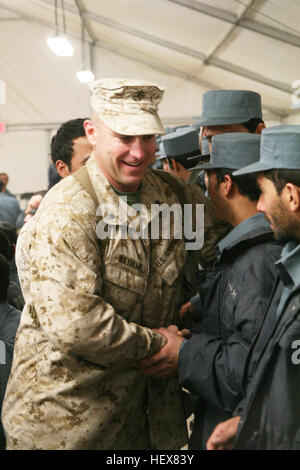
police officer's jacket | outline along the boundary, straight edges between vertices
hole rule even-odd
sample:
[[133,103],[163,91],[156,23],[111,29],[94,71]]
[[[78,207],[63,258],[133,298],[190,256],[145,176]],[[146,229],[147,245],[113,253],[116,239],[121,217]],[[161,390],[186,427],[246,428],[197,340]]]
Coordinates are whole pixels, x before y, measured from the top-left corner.
[[[279,271],[278,280],[263,322],[252,346],[247,361],[243,383],[244,398],[238,435],[234,445],[234,449],[300,450],[300,409],[299,405],[300,387],[300,272],[299,265],[300,255],[299,244],[295,251],[291,250],[291,242],[284,249],[280,261],[276,264]],[[286,257],[285,262],[281,261]],[[287,252],[291,256],[286,256]]]
[[214,268],[202,270],[199,278],[200,312],[199,321],[192,330],[194,335],[182,346],[179,359],[179,377],[181,385],[190,391],[195,402],[195,419],[193,432],[190,441],[190,449],[205,448],[207,440],[216,425],[230,416],[242,397],[242,380],[247,354],[263,317],[273,289],[276,277],[275,261],[279,258],[282,246],[274,240],[273,232],[262,214],[257,214],[238,225],[218,244],[219,256]]

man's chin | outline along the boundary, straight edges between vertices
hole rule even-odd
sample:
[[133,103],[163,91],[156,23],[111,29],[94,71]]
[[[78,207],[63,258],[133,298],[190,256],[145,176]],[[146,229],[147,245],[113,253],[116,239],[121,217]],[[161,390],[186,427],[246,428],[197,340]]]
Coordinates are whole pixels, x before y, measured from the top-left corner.
[[286,243],[295,239],[290,235],[286,233],[275,231],[272,226],[271,228],[272,228],[274,232],[274,236],[275,240],[282,243]]
[[140,188],[143,178],[144,177],[128,177],[123,181],[119,183],[122,187],[122,192],[136,192]]

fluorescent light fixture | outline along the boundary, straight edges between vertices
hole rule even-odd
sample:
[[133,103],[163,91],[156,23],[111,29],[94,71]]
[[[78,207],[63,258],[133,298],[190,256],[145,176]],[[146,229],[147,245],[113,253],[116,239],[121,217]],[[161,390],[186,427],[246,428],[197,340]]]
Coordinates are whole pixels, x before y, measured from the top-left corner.
[[76,75],[80,82],[85,83],[89,83],[94,81],[95,79],[95,77],[92,71],[90,70],[81,70],[76,73]]
[[47,38],[47,43],[51,50],[58,56],[73,56],[74,52],[74,50],[71,44],[67,38],[62,36],[56,36],[58,35],[51,37]]

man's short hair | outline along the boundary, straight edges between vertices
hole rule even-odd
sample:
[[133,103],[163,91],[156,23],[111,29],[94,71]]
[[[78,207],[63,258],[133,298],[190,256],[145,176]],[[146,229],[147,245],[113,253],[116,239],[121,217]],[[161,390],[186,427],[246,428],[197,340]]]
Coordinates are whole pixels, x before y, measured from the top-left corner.
[[5,231],[0,229],[0,254],[2,255],[9,261],[13,258],[14,252],[13,245],[10,240],[8,236]]
[[1,193],[5,185],[4,184],[2,180],[0,180],[0,191]]
[[17,242],[17,231],[16,227],[8,222],[4,221],[0,221],[0,231],[4,231],[12,244],[16,244]]
[[275,169],[263,172],[263,176],[268,179],[272,181],[276,189],[278,195],[280,195],[283,189],[287,183],[291,183],[300,188],[300,170],[294,169]]
[[80,137],[85,137],[85,131],[83,125],[84,121],[89,118],[78,118],[76,119],[70,120],[62,124],[59,128],[57,132],[53,137],[51,141],[51,156],[54,166],[55,166],[56,161],[60,160],[67,164],[68,167],[71,171],[71,163],[73,151],[73,144],[74,140]]
[[7,297],[7,293],[9,282],[9,266],[8,262],[3,255],[0,254],[0,302],[4,302],[5,301]]
[[237,186],[238,190],[241,195],[245,196],[252,201],[258,201],[261,192],[257,182],[256,175],[254,174],[250,174],[238,176],[232,176],[232,173],[236,170],[232,169],[215,169],[211,171],[215,171],[217,179],[217,184],[220,185],[220,183],[225,181],[225,175],[229,175],[234,182]]
[[264,122],[262,119],[258,118],[253,118],[248,121],[241,124],[251,133],[255,133],[257,128],[260,123],[264,124]]

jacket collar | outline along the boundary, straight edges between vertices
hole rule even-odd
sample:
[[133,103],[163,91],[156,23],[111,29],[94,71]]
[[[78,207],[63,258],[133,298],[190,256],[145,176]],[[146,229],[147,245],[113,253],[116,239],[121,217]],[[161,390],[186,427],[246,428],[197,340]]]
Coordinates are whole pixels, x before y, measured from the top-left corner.
[[236,246],[243,241],[252,239],[263,234],[273,233],[269,223],[261,212],[245,220],[231,230],[218,244],[216,248],[220,257],[225,250],[229,250]]
[[279,273],[279,275],[285,287],[293,289],[300,286],[300,243],[291,241],[286,244],[283,249],[280,260],[275,263],[275,265]]

